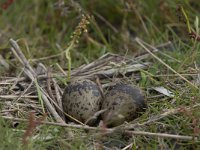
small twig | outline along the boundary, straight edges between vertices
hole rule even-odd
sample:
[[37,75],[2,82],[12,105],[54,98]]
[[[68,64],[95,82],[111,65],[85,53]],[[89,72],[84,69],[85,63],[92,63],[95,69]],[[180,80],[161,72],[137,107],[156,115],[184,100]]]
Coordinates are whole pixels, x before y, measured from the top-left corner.
[[[47,71],[47,78],[48,76],[47,80],[46,84],[47,82],[47,91],[49,95],[51,98],[51,100],[52,98],[55,102],[56,100],[53,94],[53,92],[51,86],[52,82],[51,73],[49,69]],[[46,68],[45,67],[45,69],[46,69]]]
[[132,135],[137,135],[152,136],[156,137],[169,138],[175,139],[186,140],[192,140],[197,141],[198,139],[197,137],[189,136],[176,135],[163,133],[154,133],[150,132],[138,131],[125,131],[125,133]]
[[102,93],[104,93],[102,85],[100,82],[100,80],[98,76],[96,78],[96,82],[100,90],[102,98],[104,99],[104,94]]
[[25,70],[24,70],[27,76],[33,80],[35,79],[33,78],[37,76],[36,75],[33,69],[31,68],[29,63],[22,52],[21,51],[20,47],[18,46],[17,42],[12,39],[10,39],[10,43],[12,47],[11,50],[20,62],[25,68]]
[[7,110],[2,110],[1,113],[12,112],[19,111],[19,109],[11,109]]
[[0,79],[3,79],[2,83],[1,81],[0,84],[11,84],[12,82],[16,82],[17,79],[18,82],[23,81],[27,78],[23,77],[0,77]]
[[48,57],[43,57],[35,59],[30,59],[30,61],[34,62],[47,60],[58,57],[64,54],[64,52],[60,52],[60,53],[54,55],[46,56]]
[[19,103],[15,103],[15,105],[19,107],[23,107],[30,108],[30,107],[35,109],[39,109],[42,110],[42,107],[40,106],[35,105],[37,104],[29,104]]
[[[184,140],[191,140],[198,141],[198,139],[197,137],[189,136],[177,135],[162,133],[156,133],[140,131],[132,131],[124,130],[120,128],[114,127],[116,128],[106,128],[90,127],[88,126],[67,124],[51,122],[41,121],[39,123],[48,125],[52,125],[57,126],[66,127],[80,129],[91,130],[103,132],[104,132],[106,136],[106,134],[110,134],[112,133],[121,131],[121,133],[124,133],[133,135],[137,136],[136,135],[150,136],[166,138],[170,138]],[[5,119],[16,121],[20,121],[25,122],[29,121],[27,119],[23,119],[10,117],[2,116]],[[37,124],[37,119],[36,122]]]
[[22,97],[20,98],[38,98],[38,96],[32,95],[20,95],[22,96],[16,95],[0,95],[0,98],[5,99],[10,99]]
[[59,115],[63,118],[64,121],[65,119],[65,117],[63,111],[62,99],[61,92],[60,88],[55,79],[52,79],[53,84],[55,91],[56,98],[58,106],[62,109],[60,110],[58,110]]
[[[35,84],[37,91],[38,99],[40,103],[40,104],[42,107],[43,113],[46,113],[44,105],[44,101],[42,97],[43,94],[45,96],[41,90],[43,88],[40,88],[40,86],[37,80],[35,80]],[[47,100],[48,100],[48,99],[47,98]],[[49,104],[50,104],[50,103],[49,102]]]
[[4,67],[7,71],[9,69],[9,65],[3,57],[4,56],[0,55],[0,65],[4,66]]
[[106,109],[102,110],[100,110],[95,113],[95,114],[85,121],[85,124],[87,124],[91,122],[92,121],[96,120],[100,115],[106,111]]
[[131,144],[130,144],[126,146],[122,149],[120,150],[127,150],[131,148],[132,148],[133,144],[132,142]]
[[16,100],[17,101],[30,89],[33,83],[31,80],[31,83],[29,85],[22,93]]
[[62,68],[57,62],[56,64],[58,68],[63,74],[66,78],[67,74],[66,72],[65,74],[65,72]]

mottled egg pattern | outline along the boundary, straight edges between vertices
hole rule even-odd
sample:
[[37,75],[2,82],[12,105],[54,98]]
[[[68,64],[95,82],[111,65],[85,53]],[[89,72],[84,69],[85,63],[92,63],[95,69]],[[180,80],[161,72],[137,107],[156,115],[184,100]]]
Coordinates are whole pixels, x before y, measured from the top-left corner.
[[91,117],[100,109],[100,105],[102,97],[98,86],[93,82],[89,80],[87,80],[83,79],[85,80],[80,80],[72,82],[66,87],[64,92],[62,101],[63,103],[63,110],[68,114],[72,116],[80,121],[84,123],[85,121]]
[[132,85],[122,84],[116,84],[116,85],[112,87],[112,88],[105,96],[105,98],[102,105],[102,109],[107,109],[107,110],[102,116],[104,123],[109,126],[116,126],[121,124],[125,121],[129,122],[136,118],[146,107],[145,100],[145,98],[140,89],[136,87],[130,86]]

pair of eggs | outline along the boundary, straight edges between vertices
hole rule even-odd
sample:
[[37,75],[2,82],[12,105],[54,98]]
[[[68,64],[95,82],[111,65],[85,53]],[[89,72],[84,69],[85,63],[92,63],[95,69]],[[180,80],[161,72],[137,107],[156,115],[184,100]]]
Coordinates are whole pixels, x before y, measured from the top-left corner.
[[93,116],[100,110],[106,110],[101,115],[103,122],[108,126],[116,126],[122,124],[126,121],[128,122],[133,120],[135,118],[146,108],[145,99],[140,89],[131,85],[127,84],[118,83],[110,88],[110,89],[105,95],[103,100],[102,94],[97,84],[89,80],[85,79],[83,80],[73,81],[69,84],[67,86],[64,91],[62,99],[63,107],[64,112],[68,114],[78,120],[89,125],[95,122],[87,122],[89,118]]

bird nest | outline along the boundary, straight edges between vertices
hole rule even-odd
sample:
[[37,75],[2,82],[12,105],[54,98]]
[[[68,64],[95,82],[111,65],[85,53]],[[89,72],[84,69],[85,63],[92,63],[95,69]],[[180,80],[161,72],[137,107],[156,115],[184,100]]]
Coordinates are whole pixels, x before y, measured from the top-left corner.
[[[113,132],[119,129],[119,127],[112,129],[103,129],[95,127],[90,127],[84,124],[80,123],[74,124],[70,124],[65,122],[65,117],[62,106],[62,97],[64,86],[63,82],[60,82],[61,79],[67,79],[67,71],[63,71],[62,73],[53,73],[49,72],[43,64],[38,64],[37,68],[33,68],[28,61],[22,52],[17,42],[11,39],[10,42],[11,46],[11,50],[16,58],[21,64],[23,68],[23,72],[20,77],[2,77],[2,81],[0,83],[1,113],[2,117],[9,120],[13,120],[14,123],[21,121],[33,122],[33,119],[36,124],[41,123],[53,125],[63,126],[73,128],[80,128],[88,130],[101,130],[109,132],[107,133]],[[152,64],[149,62],[145,62],[146,58],[150,55],[147,52],[139,56],[132,58],[126,56],[122,56],[108,53],[104,55],[96,60],[88,64],[85,64],[79,67],[72,70],[70,74],[70,80],[85,79],[89,79],[95,81],[98,85],[102,91],[116,82],[117,79],[123,79],[128,80],[132,82],[137,82],[141,77],[139,72],[144,71]],[[130,125],[122,128],[128,133],[138,135],[147,135],[154,136],[154,134],[146,132],[130,130],[136,127],[145,125],[160,119],[167,115],[176,113],[180,110],[174,109],[157,116],[155,116],[142,124],[128,124]],[[161,134],[156,134],[156,136],[173,138],[173,135]],[[181,136],[177,138],[191,139],[194,137],[185,137]],[[172,43],[167,43],[166,45],[167,47]]]
[[[29,117],[31,111],[33,113],[38,117],[45,114],[49,116],[48,118],[53,118],[54,122],[65,123],[64,118],[61,99],[64,85],[58,81],[62,78],[67,79],[66,72],[60,73],[49,73],[44,65],[40,63],[38,64],[37,68],[33,68],[29,63],[20,49],[16,41],[10,40],[12,46],[11,50],[15,56],[23,66],[23,75],[20,77],[4,77],[0,84],[1,88],[1,93],[0,97],[2,100],[2,109],[1,113],[4,118],[21,118],[25,119]],[[107,53],[93,62],[81,66],[72,70],[71,73],[70,80],[85,79],[89,79],[97,82],[102,90],[114,83],[116,79],[120,78],[137,81],[139,78],[139,71],[147,68],[151,63],[139,63],[139,58],[132,59],[127,57],[114,54]]]

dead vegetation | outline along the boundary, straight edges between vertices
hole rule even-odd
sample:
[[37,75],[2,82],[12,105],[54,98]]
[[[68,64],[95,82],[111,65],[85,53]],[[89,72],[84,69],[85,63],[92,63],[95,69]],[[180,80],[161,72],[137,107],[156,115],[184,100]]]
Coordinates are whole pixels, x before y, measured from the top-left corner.
[[[200,141],[199,136],[199,129],[200,125],[199,118],[199,109],[200,105],[199,100],[199,70],[198,66],[199,48],[199,36],[197,31],[198,23],[194,24],[196,28],[195,32],[189,29],[187,19],[182,25],[186,24],[189,35],[182,37],[188,37],[187,42],[180,38],[182,36],[179,31],[177,34],[170,28],[170,34],[163,38],[162,42],[153,41],[150,45],[146,41],[151,41],[149,38],[160,33],[159,29],[152,24],[151,31],[147,26],[148,21],[151,22],[147,16],[141,16],[139,9],[135,9],[138,5],[127,0],[125,12],[119,13],[118,9],[112,10],[117,12],[121,15],[125,13],[124,21],[120,30],[115,23],[115,19],[108,21],[103,14],[95,12],[91,18],[86,15],[91,10],[86,6],[82,6],[75,1],[71,1],[68,10],[72,9],[79,17],[80,21],[68,40],[67,46],[56,45],[59,50],[59,53],[42,57],[29,59],[30,49],[26,40],[21,39],[17,40],[9,39],[9,46],[5,46],[9,54],[9,59],[5,59],[5,55],[0,55],[0,64],[4,70],[10,70],[15,65],[18,67],[17,72],[2,74],[0,84],[1,115],[5,122],[15,132],[20,132],[20,147],[29,148],[37,148],[34,143],[39,143],[47,149],[52,149],[56,148],[65,149],[147,149],[151,148],[162,149],[198,149]],[[88,79],[96,82],[103,93],[109,86],[113,84],[118,80],[125,80],[138,85],[145,91],[148,107],[146,111],[142,116],[131,122],[112,128],[106,128],[102,122],[97,126],[92,127],[85,124],[63,112],[61,99],[64,88],[69,80]],[[96,49],[102,49],[106,47],[111,50],[116,44],[119,48],[127,51],[119,52],[119,54],[113,53],[108,50],[96,58],[95,52],[88,54],[94,56],[92,62],[83,56],[84,63],[80,63],[74,64],[78,57],[83,57],[82,53],[78,52],[78,49],[85,46],[85,43],[93,45]],[[126,13],[130,11],[134,12],[147,37],[141,38],[132,36],[124,30],[128,30],[126,22],[129,16]],[[66,5],[64,1],[58,1],[55,5],[59,13],[66,14]],[[114,42],[112,46],[108,41],[107,36],[101,29],[109,28],[114,35],[120,35],[119,39],[111,35],[110,39]],[[87,26],[90,21],[98,36],[97,40],[92,33],[91,35]],[[162,13],[170,13],[166,4],[160,4],[162,9]],[[61,60],[60,64],[56,63],[55,67],[50,66],[55,59]],[[65,122],[65,115],[71,118],[73,122]],[[129,53],[128,49],[137,49],[137,53],[136,51]],[[187,49],[187,52],[180,51],[181,48]],[[158,35],[154,37],[158,39],[162,36]],[[103,27],[97,24],[103,22]],[[59,39],[62,39],[64,31]],[[62,59],[65,59],[67,66]],[[79,43],[82,39],[84,43]],[[100,21],[95,20],[97,17]]]

